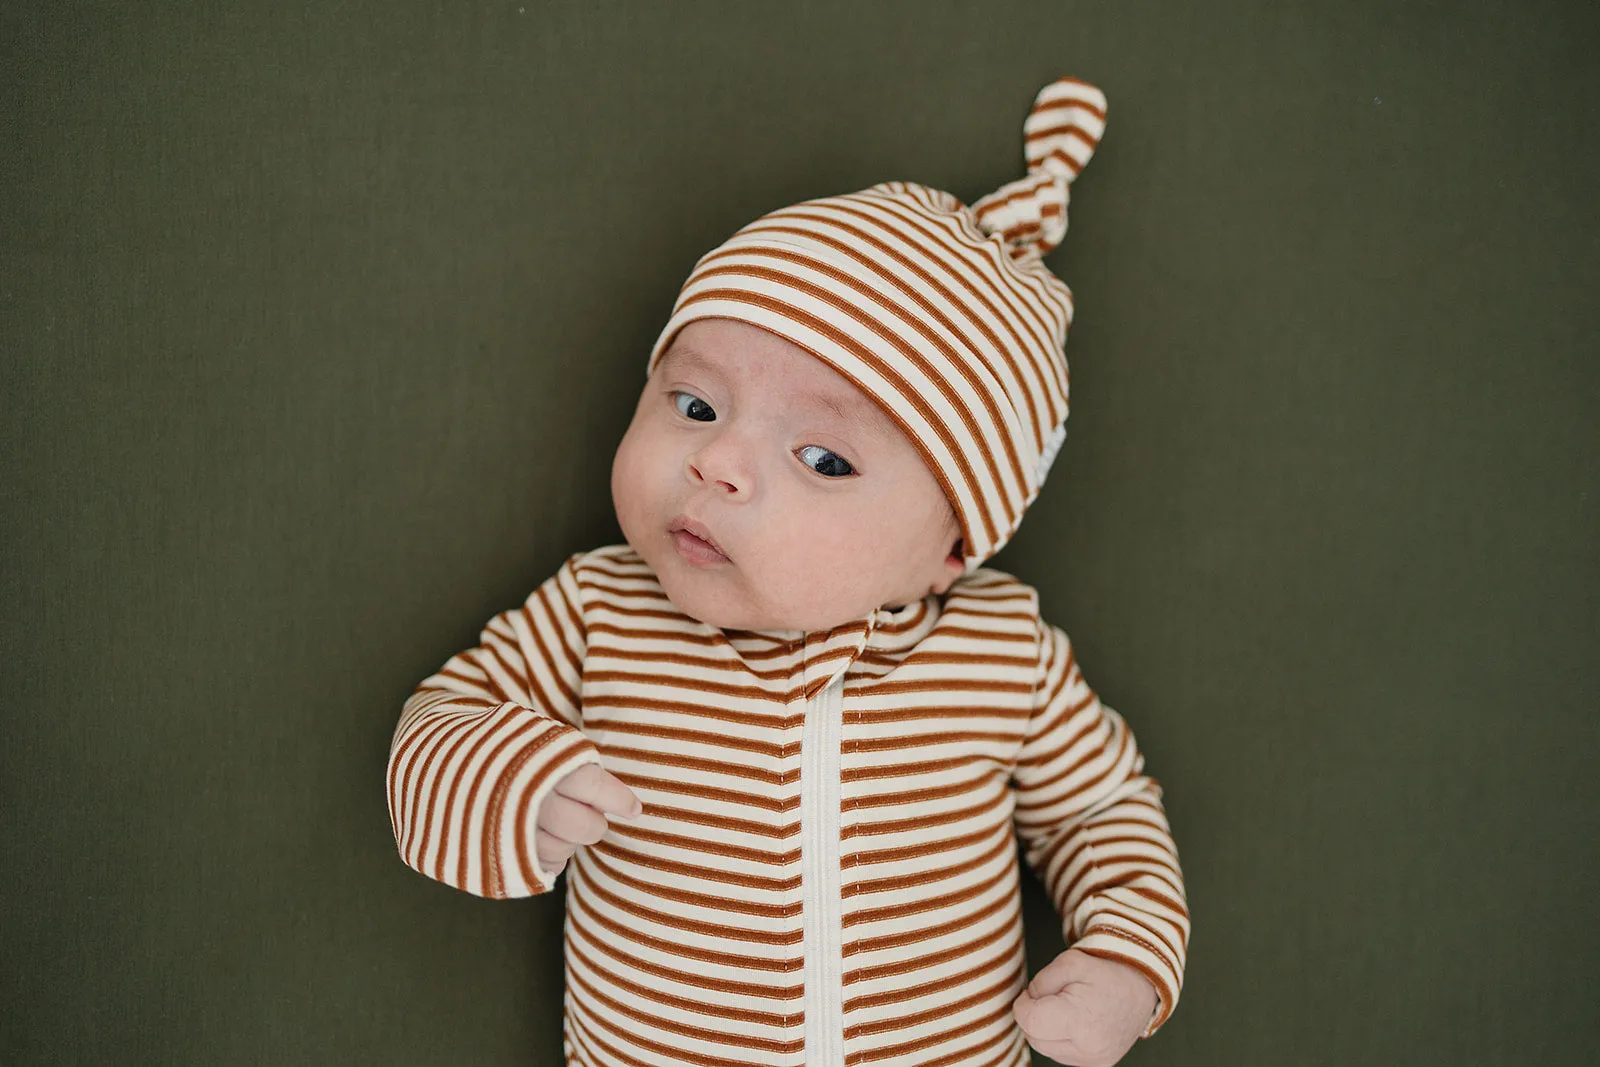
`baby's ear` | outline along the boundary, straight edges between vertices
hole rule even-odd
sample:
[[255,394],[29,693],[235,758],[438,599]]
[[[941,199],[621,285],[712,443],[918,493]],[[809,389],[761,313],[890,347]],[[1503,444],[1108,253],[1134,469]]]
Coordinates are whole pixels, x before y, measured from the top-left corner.
[[961,541],[957,540],[941,566],[939,575],[930,591],[935,595],[943,595],[961,575],[965,569],[963,557],[963,546]]

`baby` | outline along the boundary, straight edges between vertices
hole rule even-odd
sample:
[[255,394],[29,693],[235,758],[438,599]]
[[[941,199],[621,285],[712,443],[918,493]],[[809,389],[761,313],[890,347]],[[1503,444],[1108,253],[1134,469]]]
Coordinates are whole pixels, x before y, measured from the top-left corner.
[[[389,760],[389,802],[400,855],[420,873],[490,898],[545,893],[567,871],[565,1062],[584,1065],[1011,1065],[1028,1063],[1028,1044],[1067,1065],[1108,1066],[1167,1019],[1178,997],[1189,929],[1181,875],[1156,786],[1122,720],[1088,689],[1063,632],[1041,621],[1033,589],[981,564],[1007,541],[1038,491],[1064,433],[1071,293],[1040,261],[1064,234],[1067,190],[1104,131],[1104,98],[1094,87],[1066,78],[1042,90],[1025,124],[1028,176],[967,207],[940,191],[900,182],[784,208],[754,222],[697,263],[651,356],[647,383],[614,461],[611,494],[626,543],[577,556],[417,689],[404,708]],[[1062,913],[1068,948],[1025,986],[1016,838]]]

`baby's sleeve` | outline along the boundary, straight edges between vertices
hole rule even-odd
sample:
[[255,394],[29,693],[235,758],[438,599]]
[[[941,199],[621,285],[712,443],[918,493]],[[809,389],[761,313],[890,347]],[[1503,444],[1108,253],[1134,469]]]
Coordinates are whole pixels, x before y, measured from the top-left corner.
[[556,877],[540,866],[534,848],[534,823],[540,802],[566,774],[584,764],[600,762],[594,745],[581,733],[580,687],[586,637],[575,555],[519,607],[496,616],[481,633],[479,646],[459,653],[418,686],[403,707],[388,761],[388,799],[393,831],[403,861],[421,873],[474,895],[498,898],[528,896],[550,890]]
[[1156,781],[1142,773],[1144,761],[1122,716],[1104,706],[1085,682],[1065,633],[1041,622],[1040,670],[1029,731],[1012,776],[1017,795],[1014,820],[1029,864],[1041,878],[1062,917],[1068,946],[1135,967],[1154,984],[1160,1002],[1143,1036],[1149,1036],[1171,1015],[1180,991],[1190,926],[1181,872]]

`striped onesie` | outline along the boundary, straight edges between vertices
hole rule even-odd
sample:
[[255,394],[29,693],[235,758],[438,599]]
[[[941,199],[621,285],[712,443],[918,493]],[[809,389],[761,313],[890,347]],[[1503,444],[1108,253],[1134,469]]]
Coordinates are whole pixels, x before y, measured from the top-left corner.
[[719,631],[677,611],[645,563],[625,545],[573,557],[519,607],[490,621],[478,646],[454,657],[406,702],[387,768],[393,828],[404,862],[427,876],[483,897],[524,897],[553,888],[531,847],[534,813],[560,777],[594,761],[630,786],[645,807],[636,821],[614,821],[602,842],[579,850],[567,865],[565,1062],[583,1065],[1024,1065],[1030,1054],[1009,1007],[1026,982],[1015,834],[1060,911],[1069,945],[1138,968],[1160,995],[1147,1035],[1167,1019],[1178,997],[1189,926],[1177,857],[1155,784],[1122,720],[1088,689],[1065,634],[1041,621],[1032,588],[994,569],[974,569],[945,594],[820,633]]

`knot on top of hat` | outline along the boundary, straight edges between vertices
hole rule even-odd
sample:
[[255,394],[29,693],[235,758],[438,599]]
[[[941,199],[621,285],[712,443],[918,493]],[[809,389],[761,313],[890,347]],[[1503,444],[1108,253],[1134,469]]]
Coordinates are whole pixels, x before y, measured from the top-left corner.
[[1013,259],[1045,255],[1059,244],[1066,232],[1069,186],[1095,151],[1105,127],[1106,98],[1098,88],[1073,78],[1063,78],[1044,87],[1039,93],[1024,124],[1027,176],[1004,186],[973,204],[972,212],[981,231],[1001,239]]

